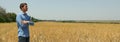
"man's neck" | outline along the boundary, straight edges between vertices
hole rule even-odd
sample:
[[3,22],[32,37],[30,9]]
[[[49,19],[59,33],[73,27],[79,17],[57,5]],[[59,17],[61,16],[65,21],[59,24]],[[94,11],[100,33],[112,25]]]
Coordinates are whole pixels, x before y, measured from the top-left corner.
[[26,12],[22,12],[25,14],[26,14]]

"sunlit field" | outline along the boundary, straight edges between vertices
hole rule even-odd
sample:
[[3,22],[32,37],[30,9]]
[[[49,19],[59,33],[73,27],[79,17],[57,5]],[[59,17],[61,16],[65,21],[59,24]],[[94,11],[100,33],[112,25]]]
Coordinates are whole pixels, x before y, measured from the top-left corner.
[[[36,22],[34,26],[30,26],[30,41],[33,42],[120,42],[120,24],[107,24],[103,23],[105,24],[99,23],[69,23],[53,22]],[[18,42],[17,32],[17,28],[16,23],[0,23],[0,42]]]

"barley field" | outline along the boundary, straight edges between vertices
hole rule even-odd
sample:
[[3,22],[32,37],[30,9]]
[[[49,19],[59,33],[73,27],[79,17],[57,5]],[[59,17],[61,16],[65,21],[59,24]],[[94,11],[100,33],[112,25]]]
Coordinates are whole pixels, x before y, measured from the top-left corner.
[[[120,42],[120,24],[108,24],[92,23],[69,23],[53,22],[36,22],[34,26],[30,26],[30,42]],[[16,23],[0,23],[0,42],[18,42],[17,32],[17,28]]]

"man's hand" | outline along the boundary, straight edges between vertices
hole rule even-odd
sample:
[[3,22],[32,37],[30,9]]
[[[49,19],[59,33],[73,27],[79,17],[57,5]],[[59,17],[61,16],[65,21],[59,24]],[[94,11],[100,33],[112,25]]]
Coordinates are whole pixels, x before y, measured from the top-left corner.
[[28,21],[23,20],[22,23],[22,24],[26,24],[30,22]]

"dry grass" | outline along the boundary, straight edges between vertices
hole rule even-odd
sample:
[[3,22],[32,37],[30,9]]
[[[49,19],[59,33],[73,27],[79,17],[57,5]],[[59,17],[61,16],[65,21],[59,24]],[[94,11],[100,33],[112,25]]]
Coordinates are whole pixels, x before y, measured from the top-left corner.
[[[30,26],[30,41],[33,42],[120,42],[120,24],[105,24],[89,23],[67,23],[51,22],[39,22],[34,24],[36,25],[34,26]],[[0,23],[0,42],[2,41],[3,42],[16,42],[18,41],[17,34],[17,28],[16,23]]]

